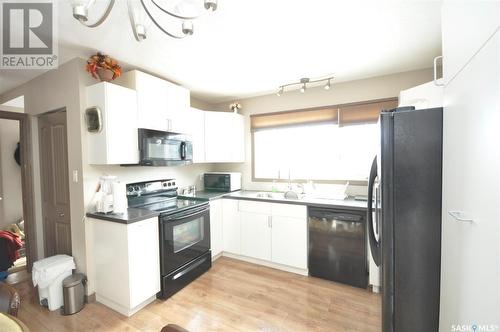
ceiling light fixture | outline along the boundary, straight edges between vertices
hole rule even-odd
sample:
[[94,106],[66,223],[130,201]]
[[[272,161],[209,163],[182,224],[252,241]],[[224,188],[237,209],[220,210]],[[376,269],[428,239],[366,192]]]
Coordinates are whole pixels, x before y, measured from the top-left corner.
[[300,92],[303,93],[305,93],[307,87],[306,84],[307,83],[311,80],[308,78],[303,78],[299,81],[303,84],[302,85],[300,89]]
[[331,86],[331,79],[328,79],[328,81],[324,87],[325,90],[330,90]]
[[[193,21],[202,15],[203,9],[196,15],[184,15],[178,10],[179,5],[176,6],[176,11],[170,10],[161,5],[159,0],[140,0],[141,8],[133,8],[133,0],[127,0],[129,18],[135,39],[139,42],[147,38],[147,30],[144,24],[137,22],[135,10],[142,9],[156,27],[164,33],[172,38],[181,39],[191,35],[194,33]],[[106,8],[100,17],[93,23],[88,23],[89,15],[89,9],[95,4],[95,0],[73,0],[73,17],[82,24],[90,28],[96,27],[100,25],[106,20],[114,6],[116,0],[108,0]],[[180,32],[176,33],[172,33],[162,26],[159,22],[160,16],[174,18],[172,19],[181,20]],[[203,6],[206,11],[216,11],[218,6],[217,0],[203,0]],[[202,3],[198,0],[185,0],[180,3],[192,3],[197,2]],[[154,13],[152,9],[156,9],[157,13]]]
[[281,96],[282,95],[284,91],[284,87],[282,86],[281,85],[277,93],[277,96]]
[[285,88],[290,87],[296,86],[300,86],[299,92],[304,93],[305,93],[309,85],[321,82],[327,82],[324,86],[325,91],[326,90],[330,90],[331,86],[331,82],[334,78],[335,77],[331,76],[328,77],[316,79],[305,78],[301,78],[299,82],[297,82],[286,84],[279,86],[279,88],[277,92],[277,96],[281,96],[285,91]]

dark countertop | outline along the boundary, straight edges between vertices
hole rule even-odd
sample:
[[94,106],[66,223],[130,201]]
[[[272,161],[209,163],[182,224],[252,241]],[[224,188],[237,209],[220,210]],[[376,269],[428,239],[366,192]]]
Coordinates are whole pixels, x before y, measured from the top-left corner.
[[129,224],[148,219],[158,217],[160,212],[157,212],[145,209],[133,208],[128,208],[126,213],[120,214],[116,214],[112,213],[108,214],[93,212],[95,213],[87,213],[86,216],[91,218],[104,220],[114,222],[125,224]]
[[235,199],[248,200],[261,201],[275,203],[281,203],[303,205],[328,208],[351,209],[357,210],[366,211],[367,207],[367,201],[360,201],[356,200],[352,197],[347,198],[343,200],[337,199],[331,199],[308,197],[306,196],[301,199],[297,200],[281,198],[274,198],[264,197],[266,198],[256,197],[256,195],[261,191],[245,191],[247,190],[230,193],[225,195],[224,198]]
[[181,198],[194,199],[199,200],[208,201],[221,198],[224,196],[230,194],[226,192],[221,192],[205,191],[201,190],[203,191],[197,191],[195,195],[193,196],[186,196],[180,195],[177,197]]
[[275,203],[279,203],[294,204],[329,208],[350,209],[366,211],[367,207],[367,201],[360,201],[356,200],[352,197],[343,200],[335,199],[330,199],[307,197],[307,196],[299,200],[294,200],[282,198],[256,197],[258,193],[262,193],[262,191],[257,191],[243,190],[229,193],[202,191],[197,192],[195,196],[178,196],[181,197],[210,201],[211,200],[222,198],[259,201]]
[[[254,191],[244,190],[229,193],[205,191],[198,191],[195,196],[185,196],[179,195],[179,198],[183,198],[194,199],[204,201],[209,201],[222,198],[242,200],[249,200],[276,203],[281,203],[303,205],[319,207],[345,209],[351,209],[365,211],[367,210],[367,201],[358,201],[351,197],[343,200],[306,197],[296,200],[281,198],[257,197],[256,195],[263,191]],[[160,213],[144,209],[132,208],[128,208],[126,213],[121,214],[86,213],[87,217],[125,224],[128,224],[151,218],[157,217]]]

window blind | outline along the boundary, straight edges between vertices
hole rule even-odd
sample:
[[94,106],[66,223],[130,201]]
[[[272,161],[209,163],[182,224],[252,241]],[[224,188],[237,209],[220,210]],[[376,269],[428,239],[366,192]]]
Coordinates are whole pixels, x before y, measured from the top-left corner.
[[261,129],[289,126],[313,123],[323,123],[327,122],[334,123],[338,123],[338,108],[329,107],[328,108],[300,110],[261,114],[251,116],[251,127],[253,131]]
[[376,100],[356,103],[336,105],[308,109],[260,114],[251,115],[251,130],[256,131],[262,129],[299,125],[318,123],[337,123],[341,126],[376,122],[381,111],[385,109],[389,109],[397,107],[397,98],[389,98],[391,99]]
[[339,126],[353,125],[356,124],[373,123],[377,122],[379,115],[382,110],[388,110],[397,107],[398,103],[398,99],[394,99],[390,100],[371,102],[367,102],[360,104],[345,105],[339,107]]

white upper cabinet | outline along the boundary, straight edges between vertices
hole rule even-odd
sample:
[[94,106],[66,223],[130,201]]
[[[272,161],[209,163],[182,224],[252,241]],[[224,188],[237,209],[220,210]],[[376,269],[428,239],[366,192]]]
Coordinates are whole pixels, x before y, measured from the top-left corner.
[[87,87],[86,91],[87,97],[87,107],[98,107],[101,114],[102,129],[98,132],[91,132],[87,133],[88,141],[88,164],[137,164],[139,160],[138,142],[137,135],[137,108],[136,93],[134,90],[106,82],[102,82],[97,84]]
[[238,114],[225,112],[205,112],[205,162],[244,162],[245,157],[244,144],[244,117]]
[[190,93],[187,89],[157,77],[136,70],[132,70],[123,74],[116,81],[116,83],[137,91],[138,127],[156,130],[185,133],[189,125],[189,120],[186,114],[190,107]]
[[205,112],[201,110],[194,108],[190,108],[186,114],[187,119],[190,119],[187,122],[188,126],[185,132],[190,135],[193,145],[193,163],[205,163]]
[[443,2],[442,13],[442,46],[443,56],[443,74],[445,84],[449,82],[464,66],[480,48],[493,34],[500,26],[500,1],[463,1],[447,0]]

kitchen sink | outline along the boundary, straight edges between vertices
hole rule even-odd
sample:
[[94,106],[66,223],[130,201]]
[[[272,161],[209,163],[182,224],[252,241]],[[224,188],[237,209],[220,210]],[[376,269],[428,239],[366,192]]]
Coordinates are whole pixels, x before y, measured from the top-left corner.
[[270,199],[279,199],[284,200],[282,199],[291,200],[299,200],[304,198],[306,194],[302,194],[293,192],[281,193],[283,192],[259,192],[255,194],[256,199],[257,198]]

